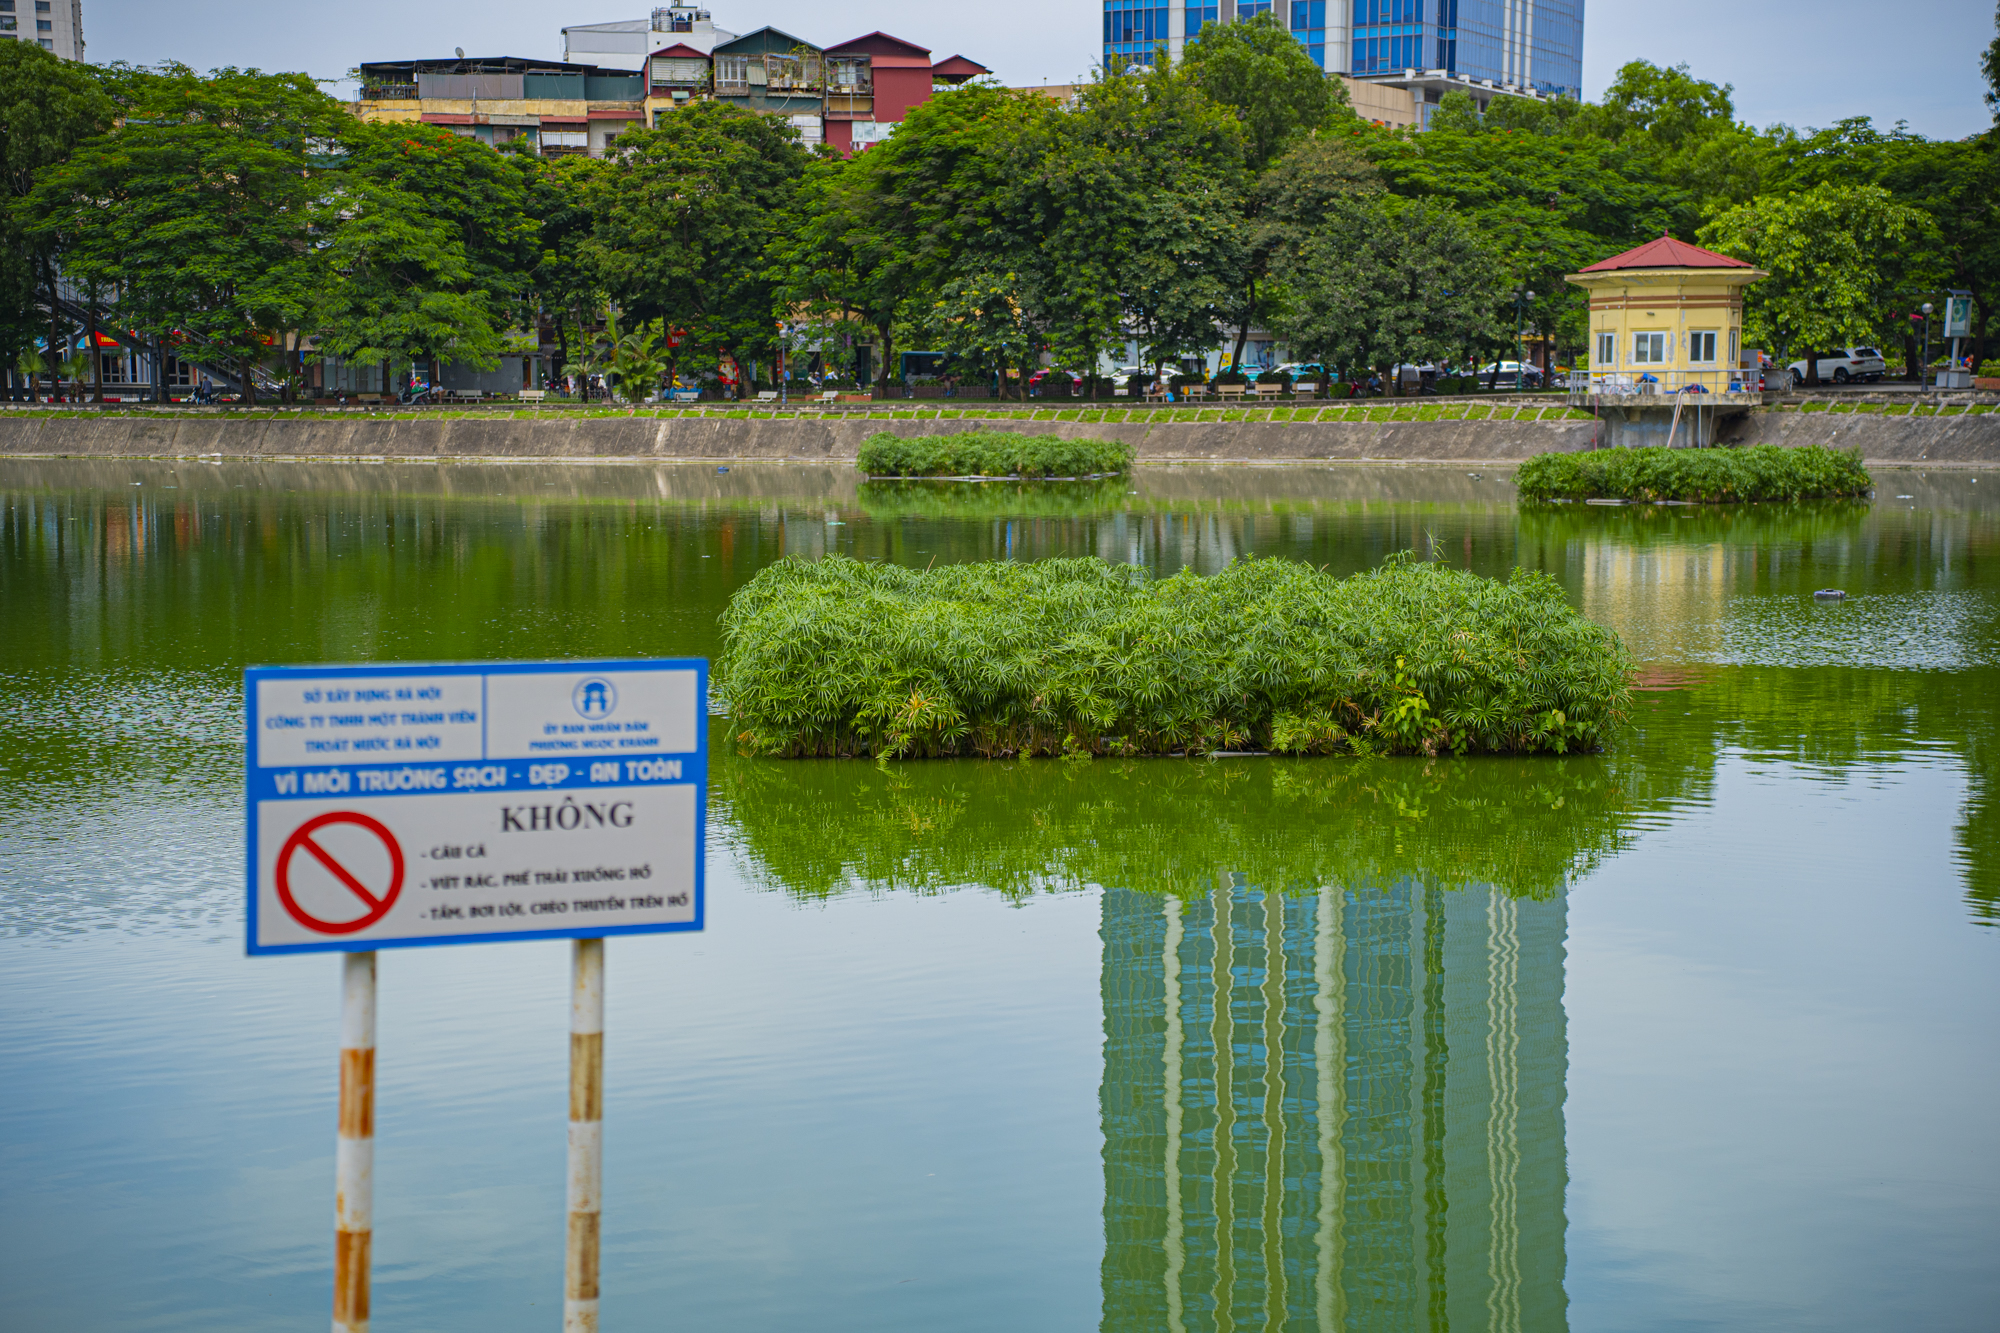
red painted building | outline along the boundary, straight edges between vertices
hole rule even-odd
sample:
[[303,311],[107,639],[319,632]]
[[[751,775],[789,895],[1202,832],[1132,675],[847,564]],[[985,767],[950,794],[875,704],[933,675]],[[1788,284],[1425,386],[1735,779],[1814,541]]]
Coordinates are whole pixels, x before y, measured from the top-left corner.
[[845,155],[886,137],[891,126],[902,121],[911,109],[928,101],[936,83],[958,84],[989,72],[985,67],[958,55],[934,65],[929,50],[878,31],[826,49],[825,140]]

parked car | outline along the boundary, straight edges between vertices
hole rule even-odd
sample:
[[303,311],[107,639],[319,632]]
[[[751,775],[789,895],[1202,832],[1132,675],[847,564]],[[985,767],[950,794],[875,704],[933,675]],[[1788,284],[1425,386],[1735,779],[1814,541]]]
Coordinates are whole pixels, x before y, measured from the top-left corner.
[[[1857,381],[1872,383],[1881,380],[1886,370],[1886,361],[1877,349],[1867,346],[1834,349],[1815,356],[1818,379],[1841,384]],[[1789,367],[1795,382],[1803,382],[1807,377],[1807,361],[1802,358],[1791,363]]]
[[1030,392],[1041,392],[1050,375],[1062,376],[1066,375],[1070,382],[1072,393],[1078,392],[1083,384],[1083,377],[1073,372],[1064,372],[1045,368],[1035,372],[1029,379],[1028,383]]
[[1303,380],[1317,382],[1323,375],[1331,382],[1338,382],[1339,376],[1338,371],[1329,369],[1318,363],[1284,363],[1274,368],[1275,372],[1284,373],[1295,384]]
[[1511,387],[1516,383],[1517,373],[1522,386],[1528,388],[1540,388],[1542,377],[1539,368],[1532,364],[1524,364],[1514,361],[1501,361],[1480,366],[1473,372],[1483,388],[1490,380],[1497,387]]

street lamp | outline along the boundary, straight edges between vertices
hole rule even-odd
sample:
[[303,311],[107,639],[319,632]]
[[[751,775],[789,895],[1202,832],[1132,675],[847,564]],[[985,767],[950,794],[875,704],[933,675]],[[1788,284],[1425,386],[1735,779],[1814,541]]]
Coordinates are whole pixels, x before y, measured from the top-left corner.
[[1923,328],[1923,351],[1920,363],[1919,371],[1918,392],[1922,391],[1928,371],[1928,322],[1934,308],[1932,303],[1925,302],[1921,308],[1924,317]]
[[1523,391],[1524,379],[1525,331],[1522,327],[1525,305],[1535,300],[1535,294],[1532,290],[1518,289],[1516,294],[1517,363],[1516,388],[1517,393]]

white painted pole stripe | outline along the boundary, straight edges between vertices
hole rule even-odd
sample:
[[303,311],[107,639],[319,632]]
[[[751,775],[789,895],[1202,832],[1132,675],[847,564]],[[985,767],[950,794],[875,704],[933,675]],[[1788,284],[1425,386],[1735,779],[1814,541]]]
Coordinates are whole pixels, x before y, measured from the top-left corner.
[[376,996],[376,952],[366,951],[343,954],[339,1108],[336,1154],[336,1244],[332,1333],[366,1333],[369,1324],[374,1123]]
[[568,1235],[563,1333],[598,1333],[602,1151],[604,974],[604,939],[588,938],[574,941],[571,1001],[571,1066],[568,1141]]

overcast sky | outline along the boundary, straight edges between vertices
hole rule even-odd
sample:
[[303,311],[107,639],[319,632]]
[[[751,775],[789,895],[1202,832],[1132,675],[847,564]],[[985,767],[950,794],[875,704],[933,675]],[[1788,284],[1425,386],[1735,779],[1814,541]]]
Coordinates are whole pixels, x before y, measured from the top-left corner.
[[[1900,119],[1925,136],[1957,138],[1991,125],[1977,64],[1995,31],[1991,0],[1810,0],[1806,3],[1749,5],[1736,0],[1680,0],[1669,6],[1632,0],[1586,0],[1585,91],[1594,99],[1627,60],[1688,64],[1698,77],[1734,84],[1737,114],[1761,127],[1777,121],[1808,128],[1863,114],[1887,127]],[[84,0],[85,35],[91,60],[151,63],[172,58],[203,69],[232,64],[336,78],[363,61],[446,56],[457,46],[473,55],[561,56],[560,26],[649,15],[653,0],[624,4],[611,0],[351,0],[332,6],[246,6],[239,0]],[[712,7],[718,25],[742,33],[770,23],[823,46],[881,27],[933,51],[934,59],[959,52],[991,67],[1009,84],[1065,82],[1085,74],[1098,54],[1101,0],[1014,0],[1010,4],[853,2],[829,5],[823,0],[721,0]]]

